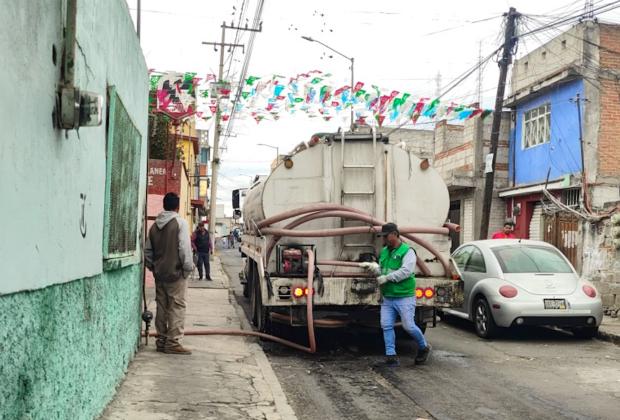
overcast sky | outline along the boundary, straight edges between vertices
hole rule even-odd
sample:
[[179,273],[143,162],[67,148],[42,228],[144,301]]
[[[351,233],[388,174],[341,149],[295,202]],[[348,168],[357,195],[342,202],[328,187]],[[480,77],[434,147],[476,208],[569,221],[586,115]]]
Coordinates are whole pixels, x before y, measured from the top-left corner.
[[[418,3],[410,0],[328,0],[265,0],[262,15],[263,31],[256,35],[248,75],[263,76],[277,74],[290,76],[316,69],[334,74],[334,79],[347,84],[350,77],[349,62],[319,45],[300,39],[303,34],[318,39],[347,55],[355,58],[355,79],[368,85],[375,84],[386,89],[404,91],[421,96],[433,96],[437,90],[437,74],[441,75],[442,88],[478,61],[480,50],[485,57],[502,43],[502,14],[511,6],[532,17],[525,23],[531,28],[539,26],[546,16],[561,16],[582,10],[586,1],[530,0],[427,1]],[[208,73],[217,74],[219,55],[212,47],[201,45],[202,41],[221,41],[221,21],[237,24],[243,6],[242,26],[253,21],[259,0],[142,0],[141,43],[148,67],[160,71],[194,71],[204,76]],[[349,125],[348,112],[339,117],[328,122],[299,115],[283,117],[278,121],[237,120],[223,152],[217,202],[226,203],[227,213],[231,214],[230,199],[232,189],[246,186],[255,174],[267,174],[276,151],[256,144],[265,143],[279,147],[282,154],[303,140],[308,140],[313,132],[332,130]],[[489,62],[482,75],[483,106],[492,107],[498,75],[496,62]],[[477,73],[444,98],[464,103],[475,102],[477,97]],[[550,30],[520,41],[518,55],[524,55],[559,32]],[[231,80],[237,80],[245,57],[241,50],[235,50],[231,60],[228,52],[225,70]],[[227,30],[227,42],[248,43],[249,33]],[[603,20],[620,21],[619,9],[600,16]],[[127,0],[134,20],[137,0]],[[594,1],[594,8],[607,4],[610,0]]]

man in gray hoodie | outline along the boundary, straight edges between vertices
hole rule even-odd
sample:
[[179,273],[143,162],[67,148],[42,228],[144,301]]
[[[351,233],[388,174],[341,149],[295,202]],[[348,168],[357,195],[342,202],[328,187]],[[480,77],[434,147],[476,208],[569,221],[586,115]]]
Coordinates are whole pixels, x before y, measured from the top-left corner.
[[169,354],[176,354],[189,355],[191,351],[183,347],[180,342],[183,336],[186,304],[185,298],[187,286],[187,278],[193,270],[193,263],[189,229],[187,223],[178,213],[180,200],[176,193],[166,193],[163,201],[164,211],[159,214],[150,229],[145,248],[145,263],[147,268],[153,272],[156,286],[156,299],[157,307],[155,323],[158,335],[156,343],[157,351]]

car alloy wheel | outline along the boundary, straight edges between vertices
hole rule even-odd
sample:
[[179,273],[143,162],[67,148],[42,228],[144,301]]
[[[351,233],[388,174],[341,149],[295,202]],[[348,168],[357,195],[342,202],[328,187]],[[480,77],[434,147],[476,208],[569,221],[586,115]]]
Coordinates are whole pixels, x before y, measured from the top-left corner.
[[497,328],[495,323],[487,301],[483,298],[479,298],[476,302],[474,309],[474,318],[476,334],[483,338],[490,338],[496,334]]

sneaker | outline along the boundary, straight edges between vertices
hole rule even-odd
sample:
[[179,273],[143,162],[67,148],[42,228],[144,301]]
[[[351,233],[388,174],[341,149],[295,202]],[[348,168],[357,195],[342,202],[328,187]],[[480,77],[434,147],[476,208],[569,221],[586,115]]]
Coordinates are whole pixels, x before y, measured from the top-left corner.
[[169,347],[164,349],[164,353],[169,354],[186,355],[190,355],[192,354],[191,350],[185,348],[181,345],[177,345],[173,347]]
[[213,280],[209,277],[206,277],[206,281],[211,281]]
[[203,280],[203,277],[199,277],[198,280],[199,281]]
[[396,367],[400,366],[400,363],[398,357],[395,355],[389,355],[391,356],[386,356],[384,363],[384,366],[391,367]]
[[432,346],[430,344],[426,344],[428,345],[423,349],[418,351],[418,353],[415,359],[416,364],[425,364],[430,356],[432,350]]

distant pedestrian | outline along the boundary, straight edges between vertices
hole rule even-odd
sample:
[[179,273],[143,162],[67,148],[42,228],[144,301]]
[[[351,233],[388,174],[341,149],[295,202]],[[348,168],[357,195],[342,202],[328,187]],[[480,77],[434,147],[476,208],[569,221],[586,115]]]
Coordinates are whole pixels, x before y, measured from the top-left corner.
[[492,235],[492,239],[516,239],[516,237],[514,233],[514,223],[511,221],[506,221],[504,224],[503,229],[500,231],[496,232]]
[[235,238],[233,233],[231,231],[228,236],[228,246],[230,249],[234,248],[235,242]]
[[377,275],[377,279],[383,299],[380,316],[381,326],[383,330],[386,357],[385,364],[391,367],[400,366],[396,353],[395,333],[394,329],[397,317],[401,319],[403,329],[416,341],[418,351],[415,359],[416,363],[425,363],[430,355],[431,347],[427,342],[422,332],[415,322],[415,308],[416,304],[415,289],[415,278],[414,271],[416,263],[416,255],[412,248],[400,239],[397,225],[393,223],[383,225],[380,235],[383,239],[384,246],[379,256],[379,266],[375,263],[365,263],[365,268]]
[[211,281],[210,272],[210,256],[213,252],[212,246],[209,233],[205,226],[204,222],[200,222],[196,230],[192,236],[192,249],[196,252],[198,260],[197,259],[197,264],[199,275],[199,280],[203,280],[203,267],[206,280]]
[[152,271],[155,279],[157,308],[155,323],[158,335],[156,343],[157,351],[169,354],[177,354],[188,355],[192,352],[180,344],[183,336],[186,306],[186,300],[187,278],[193,270],[192,250],[190,242],[190,235],[187,222],[178,215],[180,198],[174,193],[167,193],[163,201],[164,211],[159,214],[150,229],[145,248],[145,263],[148,269]]

